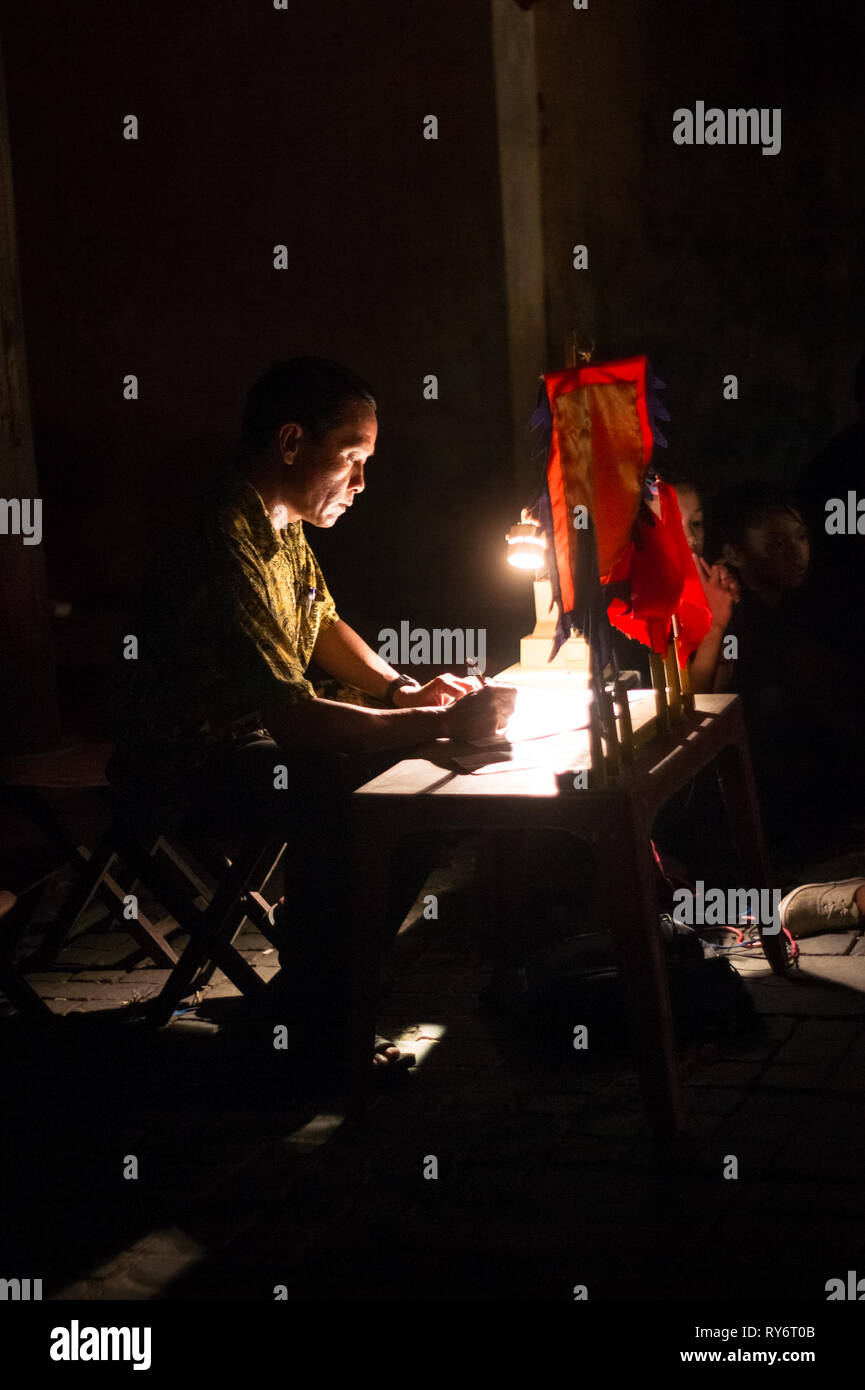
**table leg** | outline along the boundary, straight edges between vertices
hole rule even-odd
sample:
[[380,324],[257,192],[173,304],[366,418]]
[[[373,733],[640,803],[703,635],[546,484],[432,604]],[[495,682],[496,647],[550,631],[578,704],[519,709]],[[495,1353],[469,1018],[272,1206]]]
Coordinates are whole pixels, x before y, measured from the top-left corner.
[[[722,749],[717,758],[716,767],[727,812],[732,839],[749,887],[772,889],[773,877],[764,837],[755,780],[743,720],[738,710],[738,740]],[[781,931],[773,935],[761,935],[762,948],[775,974],[784,974],[788,968],[786,939]]]
[[633,1052],[648,1117],[657,1136],[669,1136],[685,1128],[678,1067],[675,1055],[673,1025],[666,963],[659,924],[648,829],[630,803],[608,828],[600,852],[599,869],[608,886],[611,931],[631,1029]]
[[345,1077],[348,1094],[352,1100],[359,1101],[368,1093],[375,1034],[375,1023],[382,938],[382,923],[388,908],[391,844],[381,828],[375,833],[356,823],[351,836],[351,870],[348,931],[345,950],[347,974],[347,1003],[341,1072]]

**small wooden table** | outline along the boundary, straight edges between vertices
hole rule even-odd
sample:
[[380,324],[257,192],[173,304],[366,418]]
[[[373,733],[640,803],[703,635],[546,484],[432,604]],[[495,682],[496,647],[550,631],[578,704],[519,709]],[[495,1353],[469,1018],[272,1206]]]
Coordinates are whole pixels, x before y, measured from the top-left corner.
[[[562,830],[588,843],[597,858],[601,884],[607,884],[610,929],[631,1024],[637,1069],[648,1117],[657,1134],[669,1134],[684,1127],[666,967],[656,899],[651,829],[656,813],[703,768],[716,766],[734,839],[748,888],[772,888],[741,705],[736,695],[697,696],[695,714],[638,749],[633,764],[603,790],[559,791],[554,763],[577,768],[589,762],[586,730],[560,735],[555,760],[550,758],[546,740],[513,745],[513,769],[484,773],[456,771],[446,755],[467,750],[442,741],[430,748],[430,756],[405,759],[353,793],[352,1001],[349,1043],[352,1073],[360,1085],[361,1068],[367,1069],[374,1033],[373,1001],[392,857],[404,837],[416,832],[460,828],[493,832],[533,829]],[[762,946],[774,972],[781,974],[788,968],[784,936],[763,935]],[[634,729],[640,729],[654,714],[652,692],[630,692]]]

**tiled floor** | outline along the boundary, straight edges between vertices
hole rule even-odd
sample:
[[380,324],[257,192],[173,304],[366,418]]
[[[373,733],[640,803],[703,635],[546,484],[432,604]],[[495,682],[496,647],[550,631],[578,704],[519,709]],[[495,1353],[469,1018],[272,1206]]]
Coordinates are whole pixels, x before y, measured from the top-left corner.
[[[409,918],[388,966],[393,981],[381,1027],[412,1046],[419,1065],[402,1087],[376,1098],[363,1114],[345,1117],[336,1098],[312,1104],[291,1097],[265,1044],[188,1016],[158,1035],[118,1020],[117,1007],[158,991],[166,972],[117,966],[132,948],[120,932],[86,932],[36,982],[59,1019],[46,1033],[8,1020],[1,1028],[4,1128],[3,1269],[44,1281],[46,1297],[112,1299],[425,1298],[572,1299],[574,1285],[585,1284],[592,1298],[822,1297],[825,1281],[865,1262],[865,941],[860,933],[834,933],[803,942],[800,965],[786,980],[772,977],[759,954],[738,963],[763,1025],[759,1033],[682,1052],[690,1135],[681,1145],[660,1152],[649,1136],[629,1059],[617,1045],[575,1053],[568,1037],[487,1018],[476,1005],[489,974],[457,862],[424,889],[439,896],[439,921]],[[277,967],[262,938],[247,934],[242,948],[264,974]],[[218,974],[207,996],[235,993]]]

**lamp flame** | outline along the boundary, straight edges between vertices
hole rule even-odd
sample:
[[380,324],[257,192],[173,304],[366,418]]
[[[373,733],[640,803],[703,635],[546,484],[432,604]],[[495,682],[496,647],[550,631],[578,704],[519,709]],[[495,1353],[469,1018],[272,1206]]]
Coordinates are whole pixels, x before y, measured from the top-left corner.
[[512,527],[505,536],[508,546],[507,562],[513,567],[522,570],[536,573],[542,569],[545,563],[546,540],[538,522],[525,507],[521,512],[520,522]]

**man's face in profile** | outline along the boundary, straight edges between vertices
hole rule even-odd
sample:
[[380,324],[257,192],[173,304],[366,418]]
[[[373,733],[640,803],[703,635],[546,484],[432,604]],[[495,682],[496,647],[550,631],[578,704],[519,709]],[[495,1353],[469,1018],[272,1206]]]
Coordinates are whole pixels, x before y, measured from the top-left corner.
[[317,443],[305,437],[301,439],[293,462],[286,470],[286,488],[293,506],[303,520],[318,527],[331,527],[353,503],[355,496],[364,490],[364,464],[374,451],[377,434],[376,411],[365,402],[356,401],[347,403],[342,423],[330,431]]

